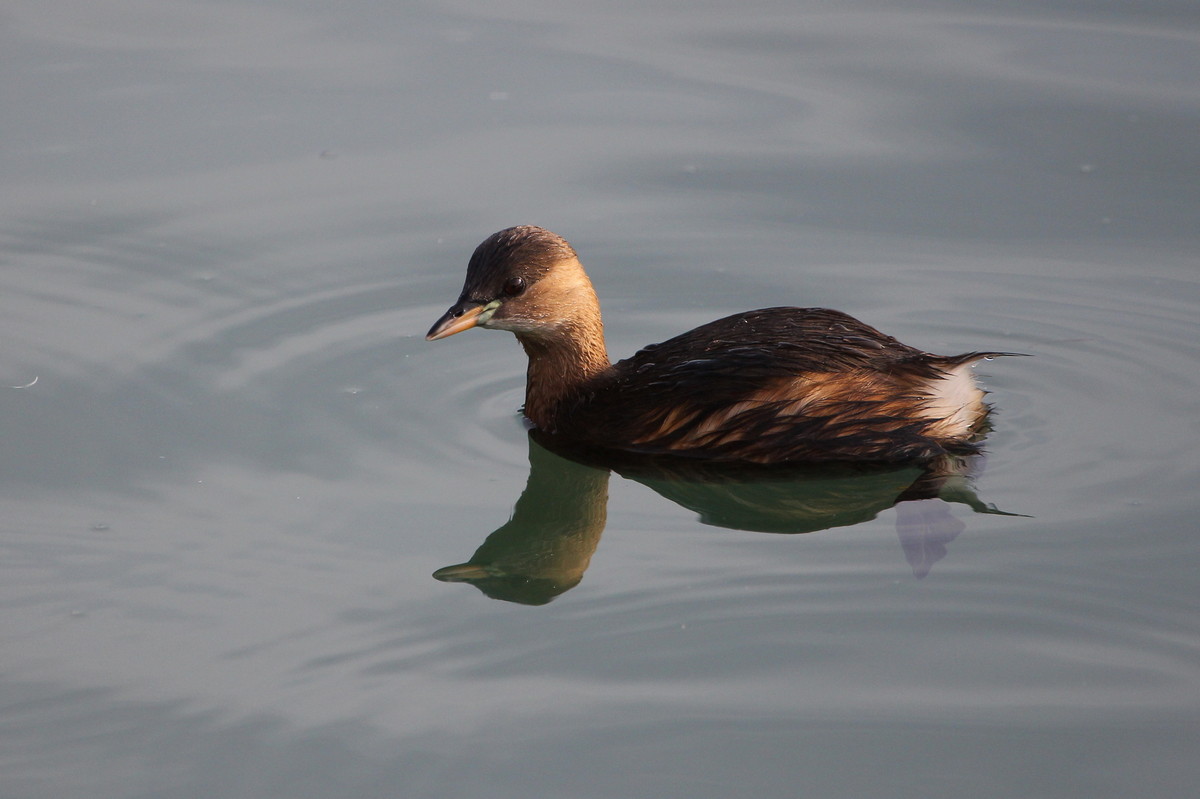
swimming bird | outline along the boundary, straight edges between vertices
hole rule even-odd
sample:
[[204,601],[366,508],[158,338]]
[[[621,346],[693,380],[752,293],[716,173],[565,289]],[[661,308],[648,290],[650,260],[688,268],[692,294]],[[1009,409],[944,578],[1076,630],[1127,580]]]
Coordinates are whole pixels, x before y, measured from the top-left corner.
[[892,463],[977,452],[989,409],[970,369],[977,361],[1009,353],[979,351],[943,357],[908,346],[845,313],[823,308],[772,307],[730,315],[644,349],[614,364],[607,353],[598,298],[574,248],[560,236],[537,226],[525,225],[500,230],[482,242],[471,256],[461,296],[429,330],[426,340],[438,340],[475,327],[512,331],[528,355],[524,415],[541,433],[568,445],[647,456],[673,456],[717,463],[794,464],[834,461]]

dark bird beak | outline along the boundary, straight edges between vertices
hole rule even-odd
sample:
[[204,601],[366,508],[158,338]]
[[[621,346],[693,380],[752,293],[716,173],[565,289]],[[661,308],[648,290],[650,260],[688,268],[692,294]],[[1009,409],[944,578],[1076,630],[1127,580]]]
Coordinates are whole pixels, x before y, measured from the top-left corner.
[[448,310],[432,327],[426,335],[426,340],[431,341],[441,339],[466,330],[475,327],[486,306],[467,302],[460,302]]

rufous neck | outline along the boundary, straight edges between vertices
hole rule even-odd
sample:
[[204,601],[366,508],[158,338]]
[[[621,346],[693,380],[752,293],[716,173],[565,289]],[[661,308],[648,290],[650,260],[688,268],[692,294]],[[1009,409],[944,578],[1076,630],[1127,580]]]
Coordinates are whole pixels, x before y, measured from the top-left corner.
[[552,432],[556,426],[556,416],[561,403],[578,392],[587,382],[611,368],[604,339],[602,323],[598,311],[594,317],[576,319],[557,327],[553,336],[535,336],[517,335],[528,357],[527,384],[524,414],[540,428]]

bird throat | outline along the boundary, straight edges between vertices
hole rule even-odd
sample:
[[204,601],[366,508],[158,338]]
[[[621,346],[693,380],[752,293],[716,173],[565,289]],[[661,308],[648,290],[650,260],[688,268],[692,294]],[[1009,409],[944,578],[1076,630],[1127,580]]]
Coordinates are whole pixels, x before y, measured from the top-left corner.
[[527,382],[524,415],[541,429],[553,433],[557,427],[557,414],[564,401],[577,396],[591,380],[611,369],[603,335],[602,325],[597,321],[595,326],[580,327],[569,325],[558,329],[550,336],[533,336],[521,334],[517,336],[528,357]]

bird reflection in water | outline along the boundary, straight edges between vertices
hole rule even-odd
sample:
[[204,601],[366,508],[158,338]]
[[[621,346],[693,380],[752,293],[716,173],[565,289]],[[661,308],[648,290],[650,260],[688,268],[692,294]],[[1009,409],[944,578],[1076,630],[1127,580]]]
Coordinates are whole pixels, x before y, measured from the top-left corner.
[[968,480],[982,456],[946,458],[933,464],[883,467],[847,465],[800,468],[722,467],[679,459],[641,459],[580,449],[566,450],[535,430],[529,436],[530,475],[509,521],[490,534],[467,562],[438,569],[432,576],[444,582],[470,582],[491,598],[531,605],[545,604],[580,583],[600,540],[606,521],[609,474],[614,471],[697,513],[704,524],[747,531],[796,534],[859,524],[894,506],[897,510],[897,533],[915,577],[923,578],[946,553],[946,547],[966,526],[949,512],[948,502],[963,503],[976,512],[1007,515],[977,498]]

